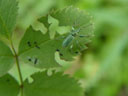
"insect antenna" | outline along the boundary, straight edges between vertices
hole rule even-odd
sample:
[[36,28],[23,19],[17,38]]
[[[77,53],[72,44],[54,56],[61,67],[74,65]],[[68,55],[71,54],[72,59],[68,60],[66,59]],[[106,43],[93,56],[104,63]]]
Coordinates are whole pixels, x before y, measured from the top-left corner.
[[77,16],[74,22],[74,25],[71,27],[75,27],[81,25],[77,23],[79,23],[79,19],[81,15],[80,15],[78,16]]
[[87,28],[93,25],[94,24],[86,24],[88,25],[84,25],[80,27],[80,30],[86,29]]

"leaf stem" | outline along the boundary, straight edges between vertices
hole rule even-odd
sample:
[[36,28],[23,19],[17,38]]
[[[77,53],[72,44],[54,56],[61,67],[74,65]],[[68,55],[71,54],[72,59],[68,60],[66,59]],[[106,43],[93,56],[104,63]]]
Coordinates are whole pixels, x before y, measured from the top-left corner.
[[20,84],[21,82],[20,86],[21,92],[21,96],[23,96],[23,80],[21,71],[19,61],[18,56],[15,49],[13,44],[12,41],[13,40],[9,40],[11,41],[11,46],[14,53],[14,56],[16,61],[16,65],[17,67],[20,80]]

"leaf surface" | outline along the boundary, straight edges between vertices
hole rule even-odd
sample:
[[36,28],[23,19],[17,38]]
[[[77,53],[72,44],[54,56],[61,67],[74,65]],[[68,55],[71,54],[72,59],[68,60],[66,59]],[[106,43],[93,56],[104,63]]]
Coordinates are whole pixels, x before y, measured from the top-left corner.
[[64,75],[61,73],[55,73],[50,76],[47,75],[46,72],[42,72],[44,73],[37,73],[33,75],[32,74],[33,81],[34,82],[30,83],[26,80],[24,83],[24,89],[25,87],[24,92],[25,96],[85,96],[82,94],[84,94],[83,90],[77,82],[77,81],[72,78],[68,77],[70,76]]
[[8,74],[6,75],[5,75],[2,77],[0,77],[0,96],[17,96],[19,92],[19,88],[20,88],[16,80]]
[[59,67],[59,65],[55,60],[55,53],[58,45],[59,46],[60,42],[57,42],[57,40],[51,40],[49,36],[49,34],[41,34],[43,33],[39,31],[35,31],[31,26],[26,32],[20,43],[19,50],[20,59],[26,63],[27,64],[29,64],[39,68],[44,68]]
[[8,38],[11,37],[13,30],[15,26],[17,14],[17,8],[18,10],[17,5],[17,4],[16,0],[0,0],[0,35],[2,35]]
[[10,67],[11,69],[14,63],[14,58],[12,53],[9,47],[6,45],[1,41],[0,42],[0,77],[5,74],[10,70]]
[[[77,55],[82,51],[86,49],[86,44],[90,42],[91,37],[93,36],[93,31],[92,33],[93,28],[91,20],[91,18],[84,12],[72,7],[71,7],[49,14],[53,17],[50,17],[48,14],[46,17],[42,17],[39,21],[44,24],[44,25],[48,30],[46,34],[43,34],[39,31],[34,31],[32,27],[28,28],[28,29],[25,34],[21,41],[19,48],[19,55],[21,55],[20,58],[28,64],[33,65],[36,67],[42,68],[46,68],[57,67],[59,66],[55,59],[55,52],[59,52],[60,58],[64,60],[69,61],[73,60],[73,57]],[[71,31],[67,32],[61,32],[63,31],[58,32],[58,30],[67,29],[65,30],[69,29],[67,26],[70,26],[70,29],[73,27],[77,30],[78,28],[82,28],[76,37],[72,37],[74,38],[70,41],[68,42],[72,42],[68,45],[69,46],[63,47],[63,43],[66,38],[70,35],[71,35]],[[78,35],[87,35],[89,36],[79,38],[81,37]],[[51,33],[53,37],[51,39]],[[81,27],[84,26],[86,26],[85,27]],[[76,24],[74,23],[77,22]]]
[[[53,12],[52,11],[50,15],[53,19],[54,17],[54,20],[58,21],[57,23],[53,22],[52,21],[51,25],[47,26],[48,23],[45,22],[50,20],[49,19],[47,20],[42,18],[41,20],[40,18],[40,22],[44,23],[44,26],[45,24],[47,28],[48,26],[50,36],[52,33],[53,35],[53,37],[56,38],[55,35],[55,34],[60,33],[58,34],[63,34],[58,40],[62,40],[63,39],[62,45],[65,39],[66,40],[68,36],[72,34],[72,28],[76,29],[75,30],[75,31],[79,29],[81,30],[77,33],[77,36],[73,37],[73,39],[69,41],[71,43],[66,47],[64,48],[63,49],[61,44],[61,48],[59,48],[61,54],[63,54],[63,56],[61,56],[61,59],[68,60],[72,60],[72,57],[76,55],[82,51],[88,48],[87,47],[86,45],[91,42],[91,40],[94,35],[93,30],[93,26],[92,17],[86,12],[76,8],[72,7],[69,7],[62,10],[60,10]],[[68,30],[68,32],[63,32],[58,30],[65,27],[64,26],[68,28],[68,26],[70,26],[70,30]],[[81,36],[86,36],[84,37],[79,37]],[[51,28],[51,26],[52,27],[52,31]],[[52,26],[57,26],[55,27]],[[65,30],[64,28],[63,30]],[[62,33],[66,33],[64,34]]]

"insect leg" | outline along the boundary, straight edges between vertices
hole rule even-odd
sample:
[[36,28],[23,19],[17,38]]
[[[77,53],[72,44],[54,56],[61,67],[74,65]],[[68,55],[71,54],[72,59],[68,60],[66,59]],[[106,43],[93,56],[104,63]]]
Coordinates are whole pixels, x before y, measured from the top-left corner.
[[73,45],[71,45],[69,51],[73,54],[72,48],[73,50]]
[[77,43],[80,49],[82,48],[79,42],[80,41],[76,41],[76,45]]
[[80,30],[87,28],[93,25],[94,24],[86,24],[88,25],[84,25],[80,27]]

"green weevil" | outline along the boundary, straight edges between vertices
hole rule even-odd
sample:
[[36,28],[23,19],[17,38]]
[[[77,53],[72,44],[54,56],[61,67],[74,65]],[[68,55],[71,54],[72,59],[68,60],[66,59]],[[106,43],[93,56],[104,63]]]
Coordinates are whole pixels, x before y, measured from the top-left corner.
[[[88,35],[79,35],[79,33],[81,29],[82,28],[75,29],[73,26],[71,32],[66,38],[65,38],[62,44],[62,47],[66,47],[73,41],[75,37],[79,36],[80,37],[88,37]],[[86,25],[88,26],[84,26],[87,27],[91,25]]]

